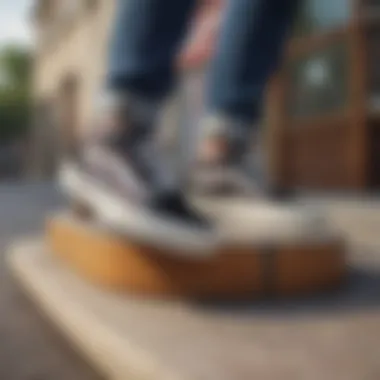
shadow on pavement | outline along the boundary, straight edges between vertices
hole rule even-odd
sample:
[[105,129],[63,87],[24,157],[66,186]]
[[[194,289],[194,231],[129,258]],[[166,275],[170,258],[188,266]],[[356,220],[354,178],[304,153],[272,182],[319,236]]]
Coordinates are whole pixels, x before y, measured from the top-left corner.
[[242,302],[202,302],[196,303],[196,306],[208,312],[250,314],[261,316],[275,317],[294,316],[313,314],[335,314],[372,311],[380,309],[380,268],[376,269],[351,269],[345,283],[337,290],[332,292],[306,297],[296,297],[285,300],[286,299],[271,298],[267,300],[254,300]]

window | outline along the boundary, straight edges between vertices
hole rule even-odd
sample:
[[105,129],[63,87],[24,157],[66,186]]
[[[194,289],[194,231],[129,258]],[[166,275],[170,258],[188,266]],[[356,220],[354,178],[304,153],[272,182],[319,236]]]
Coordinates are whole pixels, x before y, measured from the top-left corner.
[[352,13],[352,0],[304,0],[301,4],[300,10],[297,18],[294,32],[296,36],[307,36],[316,33],[329,31],[341,27],[347,23]]
[[99,0],[86,0],[85,3],[86,9],[90,11],[96,10],[96,9],[99,4]]
[[59,3],[59,10],[60,16],[61,14],[63,18],[68,17],[73,17],[81,7],[81,1],[77,0],[66,0]]
[[363,0],[363,7],[366,9],[380,9],[380,0]]
[[369,92],[370,90],[369,99],[369,105],[371,110],[376,112],[380,112],[380,65],[379,67],[380,59],[380,26],[376,26],[369,29],[367,33],[367,49],[366,49],[368,56],[368,74]]
[[303,117],[311,117],[316,116],[339,109],[346,104],[348,97],[349,68],[348,51],[345,43],[340,42],[332,44],[327,47],[295,59],[288,69],[289,75],[289,94],[288,111],[291,116],[296,118]]

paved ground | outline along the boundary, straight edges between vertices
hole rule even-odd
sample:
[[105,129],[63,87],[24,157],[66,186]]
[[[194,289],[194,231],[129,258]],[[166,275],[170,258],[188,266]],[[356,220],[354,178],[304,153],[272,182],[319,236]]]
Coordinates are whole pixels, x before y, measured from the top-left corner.
[[[53,329],[50,324],[45,321],[19,290],[17,286],[7,272],[2,254],[0,260],[0,379],[5,380],[94,380],[99,379],[89,367],[73,352]],[[0,185],[0,248],[3,253],[6,247],[16,236],[30,234],[41,229],[45,214],[59,206],[62,202],[52,187],[47,185]]]
[[[281,312],[290,315],[306,312],[319,319],[318,313],[336,312],[341,321],[320,330],[327,334],[325,339],[314,341],[323,343],[313,345],[313,349],[326,352],[322,365],[341,366],[349,365],[350,372],[355,380],[380,380],[380,374],[380,202],[346,199],[335,200],[327,199],[319,201],[320,207],[327,207],[332,222],[345,232],[354,246],[351,261],[355,268],[345,290],[328,298],[320,298],[301,303],[298,302],[280,306]],[[95,380],[99,378],[65,344],[59,336],[24,297],[7,272],[3,257],[0,257],[0,379],[9,380]],[[31,234],[41,230],[46,213],[60,207],[62,201],[51,185],[3,184],[0,188],[0,248],[3,253],[6,246],[18,236]],[[253,312],[260,314],[264,313],[274,314],[273,306],[265,307],[258,305]],[[299,340],[304,334],[312,336],[321,334],[302,327],[303,334],[298,326]],[[339,351],[344,351],[350,358],[350,363],[339,363]],[[320,380],[316,373],[310,378]],[[349,325],[349,334],[344,332]],[[319,324],[324,324],[321,317]],[[293,379],[298,379],[295,373]]]

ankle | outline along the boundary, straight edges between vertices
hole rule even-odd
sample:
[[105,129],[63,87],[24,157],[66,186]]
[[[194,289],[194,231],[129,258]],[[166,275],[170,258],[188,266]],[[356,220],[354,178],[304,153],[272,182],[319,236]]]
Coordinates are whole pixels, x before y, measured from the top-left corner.
[[158,117],[159,107],[158,103],[124,92],[106,92],[101,94],[96,104],[95,121],[95,126],[94,135],[100,138],[104,138],[113,137],[117,135],[137,135],[141,136],[152,133],[155,128],[156,121]]
[[214,162],[221,162],[225,160],[238,159],[244,156],[248,151],[254,136],[248,123],[241,122],[224,116],[207,116],[201,123],[201,138],[198,153],[198,158],[202,161],[213,163]]
[[102,94],[99,101],[100,111],[113,113],[128,110],[132,118],[139,122],[144,123],[149,123],[157,118],[157,116],[160,106],[160,102],[151,100],[126,91],[125,92],[117,91],[109,91]]

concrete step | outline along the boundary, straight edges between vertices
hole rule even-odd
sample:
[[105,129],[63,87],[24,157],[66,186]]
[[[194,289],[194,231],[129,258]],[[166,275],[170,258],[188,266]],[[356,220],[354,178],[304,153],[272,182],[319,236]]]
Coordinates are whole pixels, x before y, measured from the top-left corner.
[[[260,311],[260,307],[246,310],[221,309],[199,304],[175,301],[151,301],[105,290],[91,285],[77,276],[47,249],[41,238],[33,238],[20,241],[9,251],[8,260],[13,273],[28,294],[62,331],[73,344],[103,376],[111,380],[139,379],[150,380],[242,380],[261,379],[265,380],[292,379],[358,380],[363,377],[363,368],[373,372],[378,362],[378,351],[372,351],[361,343],[375,341],[372,336],[379,331],[376,316],[347,318],[333,311],[325,315],[319,315],[291,317],[282,311]],[[331,365],[331,360],[343,365]]]

